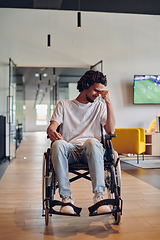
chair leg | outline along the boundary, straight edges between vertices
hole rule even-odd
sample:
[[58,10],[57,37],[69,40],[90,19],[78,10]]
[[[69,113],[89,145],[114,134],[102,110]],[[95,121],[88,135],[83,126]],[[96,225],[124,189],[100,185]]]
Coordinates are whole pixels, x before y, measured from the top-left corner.
[[139,164],[139,154],[137,154],[137,164]]
[[143,155],[143,162],[144,160],[144,152],[142,153]]

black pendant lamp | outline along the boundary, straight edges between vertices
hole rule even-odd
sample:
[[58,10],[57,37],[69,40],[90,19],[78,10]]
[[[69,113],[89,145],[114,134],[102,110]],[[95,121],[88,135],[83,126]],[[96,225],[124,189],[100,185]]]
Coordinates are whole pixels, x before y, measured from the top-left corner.
[[55,68],[53,68],[53,76],[55,76],[56,75],[55,70]]
[[81,28],[81,12],[77,12],[77,27],[80,28]]
[[81,28],[81,18],[80,5],[80,0],[78,0],[78,6],[77,19],[77,27],[80,28]]
[[51,46],[51,35],[49,33],[47,36],[47,47],[50,48]]
[[48,29],[47,42],[47,47],[50,48],[51,46],[51,35],[49,34],[50,30],[50,10],[49,12],[50,8],[50,0],[49,0],[48,4],[49,2],[48,9]]

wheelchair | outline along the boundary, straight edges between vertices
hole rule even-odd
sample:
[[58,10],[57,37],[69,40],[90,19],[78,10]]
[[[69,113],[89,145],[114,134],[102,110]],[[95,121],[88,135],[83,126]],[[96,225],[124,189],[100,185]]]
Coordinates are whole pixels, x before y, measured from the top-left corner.
[[[90,217],[98,215],[110,214],[113,215],[114,223],[118,225],[121,220],[123,200],[121,198],[121,171],[120,160],[117,154],[114,150],[112,146],[112,141],[111,143],[112,138],[117,136],[113,134],[107,134],[103,135],[103,128],[101,125],[101,142],[105,150],[104,161],[104,167],[105,185],[107,189],[108,199],[102,200],[88,208]],[[54,214],[65,215],[78,216],[79,218],[82,208],[77,207],[70,203],[66,204],[60,201],[54,199],[56,190],[58,187],[58,182],[56,181],[56,177],[52,163],[51,158],[51,150],[49,147],[43,156],[42,181],[42,201],[43,203],[42,216],[45,217],[45,223],[47,227],[49,221],[49,217]],[[70,183],[79,179],[84,178],[91,181],[89,174],[89,169],[87,165],[83,164],[73,164],[69,166],[69,172],[74,174],[75,176],[69,179]],[[70,205],[73,207],[75,214],[68,214],[55,210],[54,206],[63,206],[65,205]],[[103,205],[109,205],[112,211],[108,213],[97,214],[96,211],[98,207]]]

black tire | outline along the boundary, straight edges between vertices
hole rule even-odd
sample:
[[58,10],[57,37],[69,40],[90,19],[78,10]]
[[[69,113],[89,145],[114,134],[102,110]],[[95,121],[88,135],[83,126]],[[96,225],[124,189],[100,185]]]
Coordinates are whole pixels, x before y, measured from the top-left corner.
[[48,207],[46,207],[45,210],[45,221],[46,227],[48,225],[49,221],[49,214]]
[[[116,178],[118,189],[118,194],[120,198],[121,196],[121,169],[120,160],[119,160],[117,165],[116,168]],[[115,224],[118,225],[121,221],[121,212],[117,212],[114,216],[115,220]]]
[[44,201],[48,196],[48,192],[49,178],[49,168],[48,164],[49,166],[49,161],[47,155],[47,153],[45,152],[43,157],[43,161],[42,176],[42,199],[43,203]]
[[46,165],[46,157],[45,152],[43,156],[43,160],[42,175],[42,195],[43,209],[45,210],[44,204],[44,200],[46,197],[45,191],[46,193],[45,188],[45,181],[46,169],[45,171]]
[[49,174],[49,161],[46,151],[44,154],[43,161],[42,178],[42,197],[43,205],[43,209],[45,213],[45,222],[46,226],[48,225],[49,221],[49,201],[48,196]]
[[115,220],[115,224],[118,225],[120,223],[121,219],[121,212],[117,212],[117,214],[116,212],[114,216]]
[[119,190],[119,196],[121,196],[121,168],[120,161],[119,159],[116,169],[116,177],[117,183]]
[[[105,173],[105,182],[107,189],[108,199],[115,199],[116,194],[115,190],[112,194],[111,192],[111,188],[113,188],[113,184],[111,187],[111,178],[113,182],[114,181],[115,178],[115,180],[116,180],[118,187],[118,194],[120,198],[121,179],[121,171],[120,162],[118,162],[118,164],[116,168],[116,172],[114,169],[114,168],[115,167],[111,168],[111,172],[106,170]],[[114,213],[113,215],[115,222],[114,220],[114,224],[118,225],[120,223],[121,219],[121,212],[116,212],[118,213]],[[112,211],[114,208],[112,204],[111,207],[110,205]],[[114,178],[114,173],[116,177]],[[111,173],[112,171],[112,175]],[[112,190],[113,192],[113,189]]]

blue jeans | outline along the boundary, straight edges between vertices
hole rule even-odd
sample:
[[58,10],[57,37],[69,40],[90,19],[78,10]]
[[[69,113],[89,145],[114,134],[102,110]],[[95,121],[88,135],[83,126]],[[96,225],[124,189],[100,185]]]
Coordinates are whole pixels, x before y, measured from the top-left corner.
[[51,157],[53,165],[59,185],[59,191],[60,197],[65,198],[72,195],[71,192],[70,188],[70,184],[68,174],[68,164],[81,163],[89,164],[88,165],[90,174],[92,182],[93,192],[97,193],[105,191],[104,172],[104,162],[103,158],[104,154],[104,150],[101,144],[97,139],[93,138],[89,139],[87,139],[83,146],[76,145],[69,143],[68,143],[64,140],[59,140],[55,141],[52,145],[51,152]]

